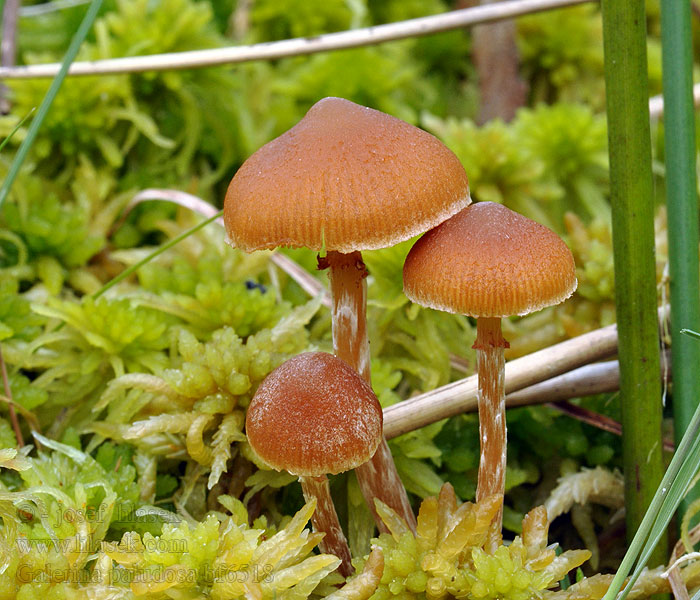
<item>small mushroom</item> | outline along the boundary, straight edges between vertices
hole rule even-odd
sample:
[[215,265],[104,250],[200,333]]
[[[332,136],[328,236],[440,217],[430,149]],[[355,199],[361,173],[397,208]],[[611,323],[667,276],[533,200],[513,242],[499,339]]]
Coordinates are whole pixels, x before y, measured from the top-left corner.
[[[509,347],[501,332],[501,318],[513,315],[524,315],[561,302],[573,294],[577,284],[573,255],[561,238],[549,229],[497,203],[481,202],[470,206],[421,237],[409,252],[404,267],[404,291],[409,298],[419,304],[440,310],[477,317],[477,336],[474,345],[477,354],[478,398],[481,455],[476,496],[477,502],[494,494],[503,494],[505,489],[506,451],[505,392],[504,381],[504,349]],[[491,540],[495,546],[500,542],[502,509],[494,521]]]
[[[370,383],[370,356],[366,325],[366,270],[360,251],[391,246],[435,226],[470,203],[467,175],[457,157],[432,135],[394,117],[340,98],[325,98],[316,103],[298,124],[254,153],[239,169],[228,188],[224,205],[224,219],[230,244],[248,252],[281,246],[310,248],[327,254],[318,261],[322,268],[328,267],[331,286],[334,353],[354,368]],[[378,498],[393,509],[415,530],[415,517],[385,440],[369,464],[360,466],[356,471],[363,494],[381,532],[387,528],[375,512],[374,498]]]
[[312,519],[315,530],[326,533],[321,546],[322,551],[334,554],[341,559],[340,571],[346,577],[352,572],[350,552],[331,498],[327,474],[335,474],[352,469],[369,460],[375,452],[382,438],[382,410],[372,389],[348,364],[333,355],[321,352],[308,352],[293,357],[271,372],[258,388],[248,408],[246,419],[246,431],[250,445],[263,461],[276,470],[285,470],[299,477],[305,499],[317,498],[317,506]]

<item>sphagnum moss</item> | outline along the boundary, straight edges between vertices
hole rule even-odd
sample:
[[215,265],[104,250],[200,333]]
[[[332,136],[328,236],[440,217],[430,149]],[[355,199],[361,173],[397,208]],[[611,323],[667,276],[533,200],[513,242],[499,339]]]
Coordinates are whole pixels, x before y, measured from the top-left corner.
[[489,526],[502,501],[497,495],[490,496],[475,504],[468,502],[459,505],[452,486],[447,482],[437,498],[428,498],[422,503],[417,521],[417,531],[414,535],[393,510],[378,502],[377,509],[391,533],[379,536],[374,542],[383,552],[385,559],[384,573],[372,600],[387,600],[391,598],[438,600],[444,598],[523,600],[542,597],[544,591],[558,586],[558,582],[572,569],[577,567],[591,556],[587,550],[565,551],[557,557],[554,545],[547,545],[548,522],[544,507],[534,508],[523,520],[523,533],[508,545],[500,545],[492,555],[483,550],[488,541]]

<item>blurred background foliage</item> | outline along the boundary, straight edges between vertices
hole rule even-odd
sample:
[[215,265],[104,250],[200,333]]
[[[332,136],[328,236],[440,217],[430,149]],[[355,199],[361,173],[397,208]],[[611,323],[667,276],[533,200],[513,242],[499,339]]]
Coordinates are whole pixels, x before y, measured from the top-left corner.
[[[264,513],[273,521],[302,507],[297,484],[256,464],[244,439],[241,418],[259,380],[286,357],[308,348],[330,349],[330,315],[262,254],[247,256],[229,248],[214,224],[158,258],[97,301],[89,297],[121,270],[198,221],[188,210],[159,201],[137,206],[123,222],[118,218],[134,194],[143,188],[166,187],[194,193],[220,208],[228,181],[249,154],[296,123],[320,97],[337,95],[386,112],[431,131],[456,153],[469,175],[473,199],[501,202],[553,229],[565,238],[576,258],[580,288],[565,305],[504,323],[514,357],[615,321],[600,8],[591,4],[518,18],[515,38],[528,99],[512,120],[478,124],[479,90],[469,29],[377,46],[232,66],[66,79],[10,197],[0,211],[0,339],[14,399],[50,438],[97,456],[102,467],[115,452],[129,476],[109,482],[112,490],[125,501],[182,510],[199,519],[222,492],[244,500],[254,516]],[[78,60],[196,50],[314,35],[443,12],[464,6],[441,0],[108,0]],[[410,242],[368,254],[373,384],[384,407],[474,372],[474,325],[469,319],[415,307],[402,294],[401,271]],[[510,410],[506,525],[517,532],[525,512],[554,486],[557,476],[585,467],[620,465],[620,444],[613,435],[575,421],[546,406]],[[443,480],[451,481],[462,500],[473,498],[478,460],[477,418],[468,414],[405,435],[391,442],[401,474],[414,499],[436,494]],[[85,11],[84,5],[20,19],[17,56],[21,65],[59,61]],[[40,102],[50,83],[44,80],[7,80],[13,110],[0,118],[2,138]],[[368,540],[352,477],[339,477],[333,485],[341,512],[355,520],[354,548]],[[657,10],[649,3],[650,94],[661,90]],[[614,394],[580,400],[585,407],[615,419],[619,414]],[[660,201],[657,219],[658,280],[664,285],[665,215]],[[0,155],[0,176],[4,175],[25,129],[21,128]],[[663,194],[663,144],[655,141],[657,190]],[[6,490],[31,489],[8,470],[0,478]],[[302,250],[287,253],[313,273],[316,257]],[[12,439],[3,404],[2,438]]]

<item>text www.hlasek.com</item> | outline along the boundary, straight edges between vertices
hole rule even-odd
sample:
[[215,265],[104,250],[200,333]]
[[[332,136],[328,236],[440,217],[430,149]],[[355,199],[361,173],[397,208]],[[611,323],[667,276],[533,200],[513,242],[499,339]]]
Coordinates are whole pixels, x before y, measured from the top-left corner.
[[[33,549],[43,554],[54,551],[62,554],[73,553],[81,553],[92,554],[101,550],[101,543],[84,536],[78,535],[63,539],[33,539],[22,537],[17,538],[16,543],[17,548],[20,553],[30,553]],[[147,538],[140,540],[138,545],[134,539],[126,538],[118,547],[118,552],[130,553],[142,551],[164,553],[174,553],[183,554],[188,552],[188,545],[186,540],[168,540],[157,538]]]

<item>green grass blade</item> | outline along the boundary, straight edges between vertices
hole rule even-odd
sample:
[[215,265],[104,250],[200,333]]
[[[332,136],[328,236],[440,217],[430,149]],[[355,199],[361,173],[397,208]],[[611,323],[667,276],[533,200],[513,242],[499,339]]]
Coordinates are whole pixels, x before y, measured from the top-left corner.
[[620,595],[620,600],[624,599],[649,559],[654,548],[665,533],[666,529],[690,483],[700,467],[700,439],[697,434],[700,429],[700,407],[698,407],[676,451],[644,517],[603,600],[613,600],[616,596],[635,562],[636,566],[626,590]]
[[32,108],[15,126],[7,137],[0,142],[0,152],[10,140],[30,117],[36,109]]
[[680,467],[669,488],[667,494],[662,495],[663,502],[640,555],[627,587],[619,599],[624,599],[648,562],[658,542],[666,535],[668,525],[681,502],[685,497],[688,487],[698,471],[698,460],[700,460],[700,439],[697,439],[698,425],[700,421],[700,406],[695,416],[698,422],[694,428],[692,438],[688,438],[691,442],[692,446],[684,460],[680,463]]
[[127,268],[114,278],[108,282],[96,292],[92,294],[92,298],[98,298],[111,288],[129,276],[141,267],[149,262],[162,253],[171,248],[183,240],[217,219],[223,215],[223,211],[219,211],[218,213],[209,218],[170,240],[136,263]]
[[27,135],[21,144],[0,189],[0,209],[3,204],[35,139],[39,129],[54,100],[71,64],[74,60],[80,47],[96,18],[101,7],[103,0],[92,0],[86,14],[70,44],[58,73],[53,80],[28,129]]

